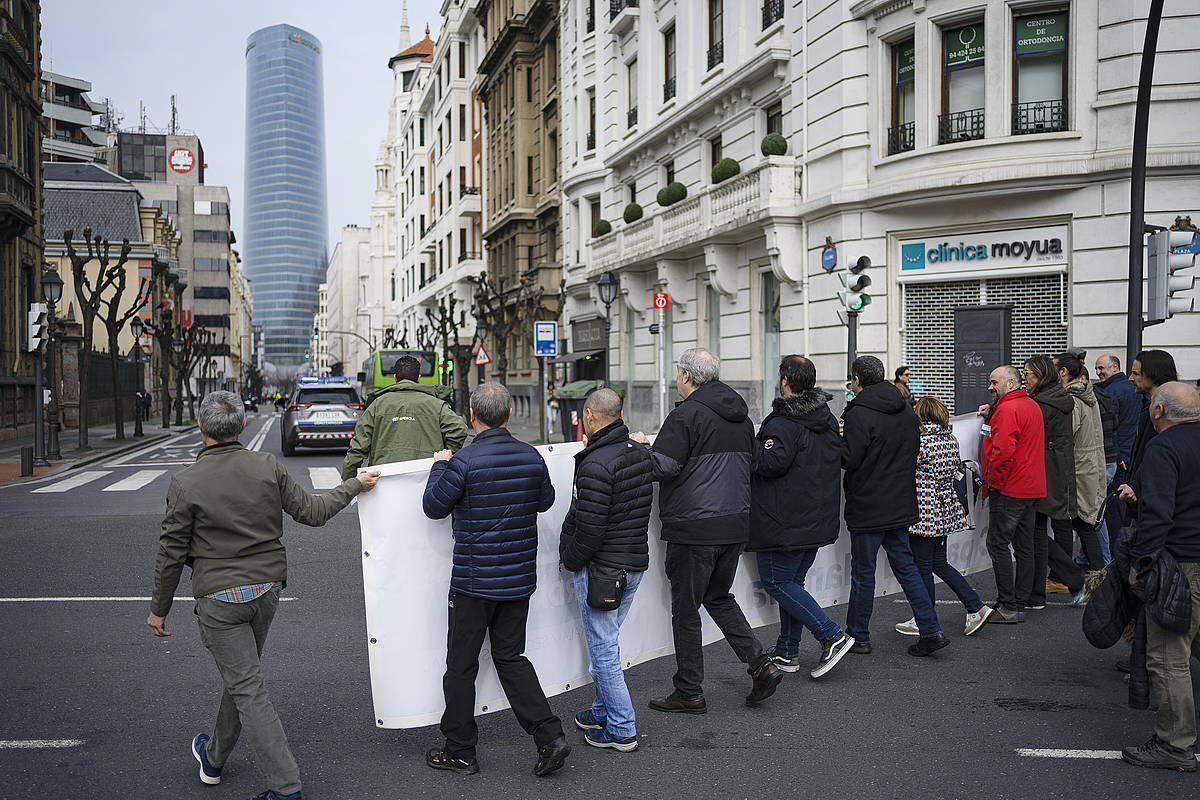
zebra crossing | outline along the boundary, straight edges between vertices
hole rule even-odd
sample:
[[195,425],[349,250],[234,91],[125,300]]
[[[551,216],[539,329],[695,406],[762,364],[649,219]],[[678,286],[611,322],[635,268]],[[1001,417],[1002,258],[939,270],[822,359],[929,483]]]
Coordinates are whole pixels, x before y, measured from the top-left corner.
[[[55,482],[31,490],[30,494],[61,494],[94,484],[114,474],[114,470],[107,469],[81,471]],[[101,492],[135,492],[151,485],[170,472],[166,469],[140,469],[123,477],[114,476],[116,479],[100,488]],[[307,470],[309,488],[315,492],[324,492],[337,487],[342,481],[339,468],[333,467],[323,467],[309,466]]]

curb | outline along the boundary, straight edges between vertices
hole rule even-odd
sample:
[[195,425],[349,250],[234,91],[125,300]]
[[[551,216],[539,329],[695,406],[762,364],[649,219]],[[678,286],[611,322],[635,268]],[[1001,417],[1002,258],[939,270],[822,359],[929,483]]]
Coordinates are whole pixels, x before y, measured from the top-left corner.
[[2,486],[16,486],[42,480],[103,461],[189,432],[186,428],[178,431],[162,432],[156,434],[148,435],[124,445],[108,448],[100,452],[95,452],[76,460],[65,461],[54,469],[38,475],[6,482]]

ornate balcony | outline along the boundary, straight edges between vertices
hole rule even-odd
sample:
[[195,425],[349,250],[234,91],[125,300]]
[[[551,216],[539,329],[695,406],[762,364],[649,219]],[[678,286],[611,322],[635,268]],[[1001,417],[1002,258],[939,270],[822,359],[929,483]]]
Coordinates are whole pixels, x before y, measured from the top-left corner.
[[938,129],[938,138],[939,144],[946,144],[955,142],[975,140],[984,138],[984,108],[955,112],[939,116]]
[[672,99],[676,96],[676,79],[674,76],[665,80],[663,86],[663,101],[664,103]]
[[915,122],[907,122],[888,129],[888,155],[892,155],[913,150],[915,146]]
[[1054,132],[1067,130],[1067,122],[1064,102],[1060,100],[1051,100],[1013,104],[1012,109],[1012,133],[1016,135]]
[[610,30],[617,35],[623,35],[633,27],[640,13],[638,0],[609,0],[609,10]]
[[722,63],[724,59],[723,40],[717,42],[710,47],[707,52],[707,65],[709,70],[713,69],[718,65]]
[[765,30],[779,20],[783,18],[784,12],[784,0],[764,0],[762,8],[762,29]]

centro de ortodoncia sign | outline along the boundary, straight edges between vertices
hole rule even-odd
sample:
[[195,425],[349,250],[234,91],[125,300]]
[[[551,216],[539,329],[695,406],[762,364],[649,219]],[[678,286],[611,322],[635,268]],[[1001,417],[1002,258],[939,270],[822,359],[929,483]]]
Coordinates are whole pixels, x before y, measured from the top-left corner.
[[1069,260],[1069,228],[1065,225],[965,234],[941,234],[900,240],[901,274],[905,276],[934,273],[999,270],[1049,266],[1065,266]]

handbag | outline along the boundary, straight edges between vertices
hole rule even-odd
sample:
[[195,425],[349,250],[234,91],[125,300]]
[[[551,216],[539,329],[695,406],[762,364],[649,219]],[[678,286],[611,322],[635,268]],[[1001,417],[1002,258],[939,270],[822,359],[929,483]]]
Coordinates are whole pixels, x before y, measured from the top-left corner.
[[601,611],[614,611],[619,608],[625,590],[628,584],[628,574],[625,570],[602,565],[593,561],[588,564],[588,588],[586,602],[591,608]]

